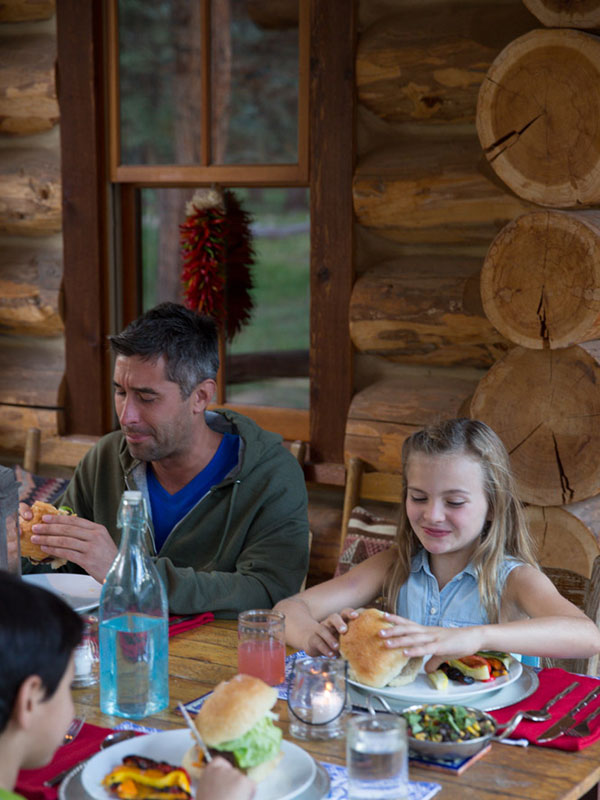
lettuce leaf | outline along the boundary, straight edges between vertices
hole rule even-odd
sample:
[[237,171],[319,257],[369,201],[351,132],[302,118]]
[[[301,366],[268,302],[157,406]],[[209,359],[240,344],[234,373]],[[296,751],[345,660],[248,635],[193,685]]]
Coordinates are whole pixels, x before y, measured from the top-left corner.
[[282,731],[274,725],[269,717],[265,716],[245,734],[237,739],[222,743],[214,749],[228,751],[233,753],[240,768],[245,769],[255,766],[276,756],[279,751],[282,737]]

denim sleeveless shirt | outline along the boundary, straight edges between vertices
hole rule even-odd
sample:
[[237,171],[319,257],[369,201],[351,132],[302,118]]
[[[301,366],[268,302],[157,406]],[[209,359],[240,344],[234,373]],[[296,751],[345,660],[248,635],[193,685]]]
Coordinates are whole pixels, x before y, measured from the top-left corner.
[[[440,591],[437,580],[430,571],[428,553],[422,548],[413,558],[409,578],[399,590],[397,605],[397,614],[423,625],[450,627],[463,627],[472,625],[487,624],[489,621],[487,613],[480,599],[476,572],[470,563],[447,584]],[[500,597],[507,578],[512,569],[524,563],[509,556],[500,566],[497,586]]]

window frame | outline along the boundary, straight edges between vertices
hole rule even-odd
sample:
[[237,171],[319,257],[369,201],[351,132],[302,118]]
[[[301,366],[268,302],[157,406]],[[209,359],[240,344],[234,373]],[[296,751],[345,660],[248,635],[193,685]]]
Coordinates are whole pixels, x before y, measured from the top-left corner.
[[[123,270],[121,264],[139,264],[139,233],[134,222],[137,185],[154,185],[146,179],[122,184],[118,192],[111,191],[110,151],[104,109],[109,95],[106,36],[112,0],[91,0],[83,5],[78,0],[57,0],[57,39],[63,185],[64,295],[66,352],[64,433],[101,434],[113,429],[110,365],[106,336],[137,315],[136,287],[139,283],[139,267]],[[310,33],[305,86],[308,98],[306,158],[299,169],[307,169],[311,209],[311,264],[310,411],[234,406],[273,429],[274,413],[290,412],[288,423],[280,416],[284,438],[309,440],[311,462],[325,465],[321,472],[315,467],[314,479],[326,473],[328,463],[341,464],[346,417],[352,393],[352,349],[350,341],[348,311],[353,278],[353,232],[352,181],[354,162],[354,86],[355,8],[348,0],[300,0],[301,14],[306,14]],[[177,176],[176,185],[198,185],[198,175]],[[110,228],[117,230],[124,247],[114,249]],[[327,482],[340,482],[340,471],[329,470]],[[235,171],[235,184],[241,184],[239,167],[210,167]],[[116,172],[136,169],[115,164]],[[177,174],[169,171],[169,182]]]

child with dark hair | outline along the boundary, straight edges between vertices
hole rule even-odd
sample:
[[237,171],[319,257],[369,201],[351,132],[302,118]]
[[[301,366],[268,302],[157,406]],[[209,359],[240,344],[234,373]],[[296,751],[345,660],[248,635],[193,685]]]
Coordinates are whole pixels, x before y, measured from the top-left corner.
[[[20,770],[40,767],[50,762],[73,717],[74,707],[70,688],[74,671],[73,651],[81,639],[83,624],[78,614],[56,595],[0,570],[0,800],[21,800],[12,790]],[[196,797],[214,800],[250,800],[257,788],[252,781],[221,758],[216,758],[207,768],[198,784]]]
[[51,760],[73,717],[74,710],[70,687],[74,672],[73,652],[81,638],[83,625],[79,615],[57,596],[7,573],[0,573],[0,799],[17,797],[11,791],[20,769],[40,767]]

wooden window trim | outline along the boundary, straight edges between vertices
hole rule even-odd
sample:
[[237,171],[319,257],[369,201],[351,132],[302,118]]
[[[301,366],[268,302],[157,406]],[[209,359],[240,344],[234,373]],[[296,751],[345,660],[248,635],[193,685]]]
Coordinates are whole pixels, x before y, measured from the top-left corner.
[[[104,157],[105,147],[103,36],[103,0],[57,0],[58,60],[63,180],[64,287],[66,335],[66,433],[99,435],[112,429],[112,404],[109,359],[104,337],[111,331],[108,287],[110,282],[107,205],[110,166]],[[301,0],[303,13],[310,13],[311,52],[307,88],[310,100],[310,150],[307,154],[311,193],[311,403],[309,435],[312,461],[342,463],[345,423],[352,391],[352,351],[349,334],[348,311],[353,278],[353,244],[352,179],[354,159],[354,68],[355,8],[349,0]],[[122,195],[121,208],[135,202],[132,185]],[[134,256],[136,244],[132,234],[125,258]],[[301,411],[277,409],[283,414],[307,415]],[[122,310],[126,316],[135,313],[131,306]],[[317,468],[315,474],[328,473]]]
[[202,142],[201,151],[202,163],[198,165],[161,164],[155,165],[126,165],[122,163],[121,154],[118,52],[118,0],[107,0],[107,52],[109,124],[109,150],[110,180],[115,183],[129,183],[149,187],[164,184],[180,186],[196,186],[200,184],[214,182],[231,186],[248,184],[262,186],[293,185],[307,185],[309,180],[309,141],[307,112],[309,101],[310,0],[299,0],[298,129],[298,158],[296,163],[279,165],[265,164],[217,165],[211,163],[211,129],[210,108],[211,104],[210,55],[210,0],[198,0],[201,4],[202,71],[201,78],[204,96],[208,100],[203,104],[200,125]]

